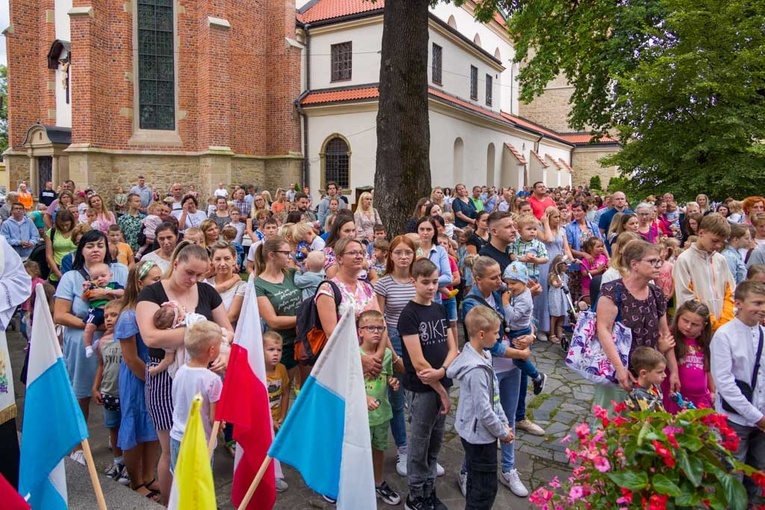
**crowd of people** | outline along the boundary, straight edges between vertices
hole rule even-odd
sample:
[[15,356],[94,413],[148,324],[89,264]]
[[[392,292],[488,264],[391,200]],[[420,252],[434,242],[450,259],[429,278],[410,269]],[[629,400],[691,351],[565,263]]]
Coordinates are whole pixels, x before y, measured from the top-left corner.
[[[102,405],[115,460],[106,474],[149,498],[166,502],[191,400],[200,389],[204,398],[203,415],[209,436],[247,283],[247,273],[252,274],[260,312],[273,424],[278,431],[311,367],[296,354],[296,314],[304,299],[314,300],[323,331],[330,336],[343,312],[352,309],[357,318],[361,362],[365,375],[377,497],[394,506],[404,499],[387,484],[382,461],[391,432],[396,450],[396,473],[408,479],[407,510],[446,509],[436,495],[436,478],[446,472],[438,462],[453,378],[461,382],[456,424],[466,457],[456,477],[469,509],[491,508],[500,482],[520,498],[529,495],[516,467],[514,438],[518,431],[543,437],[545,430],[526,415],[526,397],[544,392],[547,376],[534,366],[534,341],[563,342],[578,310],[590,307],[597,312],[597,334],[616,371],[619,385],[595,387],[595,403],[607,408],[622,401],[678,412],[675,393],[699,407],[723,408],[742,441],[736,457],[760,469],[765,467],[765,383],[746,396],[736,383],[750,380],[762,350],[765,309],[765,197],[713,202],[704,194],[682,205],[670,194],[646,197],[631,207],[622,191],[606,194],[580,187],[547,188],[541,181],[520,190],[479,186],[436,187],[418,202],[403,232],[391,232],[375,208],[373,192],[364,192],[353,205],[331,181],[317,198],[292,184],[271,194],[254,186],[219,186],[207,197],[176,182],[163,194],[139,177],[135,186],[106,200],[92,189],[79,190],[70,179],[56,189],[47,182],[36,206],[25,183],[0,207],[0,232],[23,260],[34,283],[45,283],[74,391],[87,421],[92,399]],[[633,362],[625,366],[614,344],[616,322],[631,330]],[[223,428],[221,446],[234,453],[233,429]],[[21,306],[27,326],[32,305]],[[666,377],[646,377],[657,366]],[[285,480],[277,480],[278,491],[289,490]],[[497,462],[496,441],[501,443],[501,462]],[[70,456],[84,463],[81,450]]]

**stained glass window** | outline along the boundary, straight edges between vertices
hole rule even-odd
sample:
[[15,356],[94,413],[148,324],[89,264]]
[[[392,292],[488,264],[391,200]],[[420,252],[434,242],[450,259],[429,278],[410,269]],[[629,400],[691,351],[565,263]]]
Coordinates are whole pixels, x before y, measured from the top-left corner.
[[168,130],[175,130],[175,102],[174,35],[173,0],[137,0],[139,101],[139,124],[141,129]]
[[432,45],[432,82],[441,86],[442,82],[442,47],[434,43]]
[[474,66],[470,65],[470,98],[474,100],[478,100],[478,69]]
[[486,89],[485,88],[486,106],[492,106],[493,80],[492,76],[486,73],[486,81],[485,85]]
[[349,151],[347,143],[341,138],[335,137],[328,142],[326,146],[325,159],[325,182],[336,182],[339,188],[346,189],[350,189],[349,176]]

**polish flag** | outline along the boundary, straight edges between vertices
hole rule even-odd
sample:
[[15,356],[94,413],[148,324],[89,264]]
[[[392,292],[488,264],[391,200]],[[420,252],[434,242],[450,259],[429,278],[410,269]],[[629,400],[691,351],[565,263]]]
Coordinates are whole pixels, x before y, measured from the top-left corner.
[[[252,276],[248,284],[235,334],[221,397],[217,407],[216,420],[234,424],[234,438],[237,442],[232,491],[232,503],[238,507],[255,477],[273,441],[273,428],[269,403],[264,356],[261,323]],[[276,501],[275,476],[279,466],[272,461],[247,507],[248,509],[271,510]]]

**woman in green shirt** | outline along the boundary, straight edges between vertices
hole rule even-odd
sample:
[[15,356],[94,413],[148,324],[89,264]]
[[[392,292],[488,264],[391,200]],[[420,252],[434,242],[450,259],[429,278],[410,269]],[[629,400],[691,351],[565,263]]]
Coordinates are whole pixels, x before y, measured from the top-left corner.
[[72,214],[66,209],[57,211],[54,227],[48,230],[44,238],[45,242],[46,258],[50,271],[49,280],[56,287],[62,275],[60,268],[61,262],[65,255],[74,251],[78,247],[73,243],[72,234],[76,222]]
[[294,347],[296,335],[296,313],[302,299],[302,292],[294,283],[295,268],[290,267],[290,246],[287,240],[278,235],[258,245],[255,255],[255,261],[258,277],[254,282],[261,317],[269,328],[280,334],[283,340],[283,349],[281,361],[289,371],[291,387],[297,365],[294,355]]

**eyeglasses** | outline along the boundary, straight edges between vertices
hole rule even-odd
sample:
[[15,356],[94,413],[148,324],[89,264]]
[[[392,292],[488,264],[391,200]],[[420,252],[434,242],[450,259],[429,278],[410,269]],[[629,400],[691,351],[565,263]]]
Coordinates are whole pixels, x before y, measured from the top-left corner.
[[274,253],[279,253],[284,254],[289,256],[292,253],[288,250],[275,250]]
[[662,266],[664,264],[664,260],[660,258],[652,258],[650,259],[640,259],[643,261],[648,263],[657,268]]
[[364,252],[362,251],[347,251],[342,254],[344,255],[349,255],[353,257],[359,257],[364,255]]
[[393,255],[397,257],[410,257],[414,255],[414,252],[407,250],[397,250],[392,252]]
[[375,333],[379,332],[383,332],[386,328],[385,326],[363,326],[358,329],[365,329],[370,332]]

